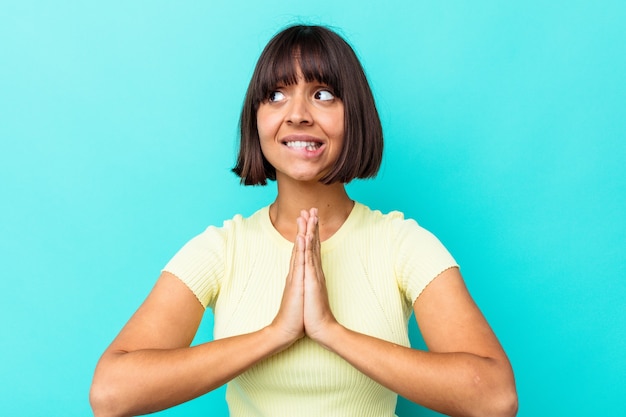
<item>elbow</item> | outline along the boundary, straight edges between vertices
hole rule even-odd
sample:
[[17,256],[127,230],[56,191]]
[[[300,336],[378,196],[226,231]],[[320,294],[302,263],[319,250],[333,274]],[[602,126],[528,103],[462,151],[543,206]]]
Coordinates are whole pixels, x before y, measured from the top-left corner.
[[479,416],[500,417],[516,417],[518,410],[518,397],[514,382],[512,380],[511,383],[505,384],[492,391],[491,395],[487,395],[488,401],[484,403],[485,407],[481,413],[478,413]]
[[499,378],[491,380],[491,383],[484,385],[480,383],[481,377],[474,377],[474,398],[478,401],[474,402],[475,406],[472,411],[465,414],[474,417],[515,417],[518,412],[518,398],[515,381],[512,371],[509,367]]
[[518,410],[518,397],[515,388],[499,395],[498,394],[498,398],[494,399],[490,413],[484,415],[502,417],[516,417]]
[[480,405],[476,404],[474,407],[466,408],[462,411],[459,411],[458,414],[452,414],[450,415],[469,417],[516,417],[518,410],[518,401],[517,396],[515,392],[507,394],[495,394],[487,396],[480,401]]
[[95,417],[114,417],[107,409],[107,404],[110,402],[107,400],[107,396],[99,386],[95,384],[92,384],[89,394],[89,400],[93,413]]
[[125,415],[116,406],[119,402],[115,394],[109,385],[95,379],[91,386],[89,394],[89,400],[94,416],[95,417],[122,417]]
[[503,378],[501,388],[499,392],[497,403],[498,409],[495,415],[503,417],[515,417],[518,412],[519,403],[514,374],[510,364],[507,368],[506,376]]
[[106,392],[101,386],[95,383],[91,387],[89,394],[89,400],[93,413],[95,417],[114,417],[115,415],[111,409],[110,404],[113,403],[110,396]]
[[128,407],[129,388],[127,384],[123,383],[124,379],[119,376],[124,371],[120,371],[115,365],[114,356],[105,352],[96,367],[89,393],[89,401],[94,417],[125,417],[134,415]]

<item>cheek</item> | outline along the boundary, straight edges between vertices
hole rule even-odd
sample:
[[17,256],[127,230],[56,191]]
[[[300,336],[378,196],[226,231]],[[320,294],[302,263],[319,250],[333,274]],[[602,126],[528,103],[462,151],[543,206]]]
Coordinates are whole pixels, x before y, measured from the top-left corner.
[[336,127],[333,129],[333,133],[335,137],[343,139],[345,131],[344,120],[343,113],[340,114],[334,117],[333,124]]
[[343,137],[344,132],[345,128],[345,110],[343,106],[343,105],[338,109],[337,109],[333,116],[334,120],[334,124],[336,127],[335,131],[336,131],[338,135]]
[[257,129],[261,151],[263,155],[267,158],[268,145],[271,143],[275,133],[274,133],[267,115],[260,111],[257,111]]
[[272,137],[275,135],[279,125],[276,120],[276,117],[273,117],[265,112],[264,113],[260,109],[257,113],[257,129],[259,136],[261,140],[267,139]]

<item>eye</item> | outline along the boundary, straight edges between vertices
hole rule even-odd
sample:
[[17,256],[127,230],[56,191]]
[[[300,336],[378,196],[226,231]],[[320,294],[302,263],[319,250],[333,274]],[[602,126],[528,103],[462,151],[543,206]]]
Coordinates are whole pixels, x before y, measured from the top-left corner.
[[322,89],[315,92],[314,98],[318,100],[325,101],[329,101],[334,99],[335,97],[333,93],[331,91]]
[[269,94],[268,99],[268,101],[271,102],[275,102],[283,100],[285,97],[283,93],[279,91],[273,91]]

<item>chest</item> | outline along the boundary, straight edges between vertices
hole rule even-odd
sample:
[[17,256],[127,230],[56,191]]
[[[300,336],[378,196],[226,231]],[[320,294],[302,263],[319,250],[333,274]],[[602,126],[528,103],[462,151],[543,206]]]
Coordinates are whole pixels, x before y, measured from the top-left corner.
[[[334,315],[341,324],[353,330],[408,346],[406,309],[402,306],[403,298],[398,287],[390,259],[358,245],[345,245],[322,252],[322,265],[326,280],[330,305]],[[260,244],[254,250],[234,248],[227,254],[229,262],[215,307],[215,317],[214,338],[221,338],[256,331],[271,323],[279,309],[289,268],[291,253],[289,248]]]

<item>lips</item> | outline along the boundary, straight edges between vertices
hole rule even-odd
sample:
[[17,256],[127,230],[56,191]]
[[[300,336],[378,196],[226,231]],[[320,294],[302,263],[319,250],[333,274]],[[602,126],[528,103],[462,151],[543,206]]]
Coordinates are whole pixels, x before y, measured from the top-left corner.
[[323,141],[314,137],[306,137],[298,135],[299,136],[291,136],[284,138],[281,142],[286,146],[291,149],[298,150],[305,150],[311,152],[317,151],[319,149],[323,146]]
[[303,148],[309,151],[314,151],[318,149],[321,145],[321,144],[317,142],[307,141],[288,141],[290,142],[285,142],[285,145],[290,148]]

